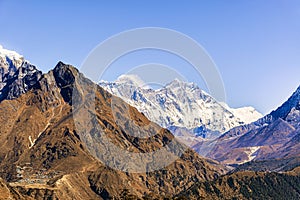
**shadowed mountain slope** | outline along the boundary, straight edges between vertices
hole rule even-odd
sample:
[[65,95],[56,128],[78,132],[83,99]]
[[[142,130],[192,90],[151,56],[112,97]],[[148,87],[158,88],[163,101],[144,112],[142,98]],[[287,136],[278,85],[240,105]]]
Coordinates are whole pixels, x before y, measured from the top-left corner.
[[[259,120],[250,124],[234,128],[218,138],[214,142],[215,145],[206,156],[215,159],[225,164],[242,164],[250,161],[254,161],[247,164],[248,167],[251,163],[257,167],[248,169],[255,169],[259,170],[258,166],[262,167],[260,170],[269,168],[266,166],[261,166],[262,162],[256,163],[259,161],[268,161],[264,163],[272,163],[272,169],[281,169],[285,168],[289,169],[290,167],[286,166],[282,167],[285,160],[290,160],[284,164],[289,164],[291,159],[294,167],[295,167],[296,162],[300,156],[299,144],[300,124],[300,86],[288,100],[277,109]],[[200,152],[202,147],[208,144],[204,143],[198,143],[193,147]],[[242,168],[246,167],[244,164]]]

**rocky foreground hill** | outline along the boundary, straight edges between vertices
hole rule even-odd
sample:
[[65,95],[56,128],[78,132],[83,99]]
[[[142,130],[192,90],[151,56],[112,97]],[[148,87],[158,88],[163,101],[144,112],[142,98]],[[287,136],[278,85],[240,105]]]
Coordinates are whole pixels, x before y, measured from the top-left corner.
[[[277,172],[260,172],[250,171],[254,166],[230,171],[215,161],[201,157],[194,151],[179,143],[169,131],[148,120],[142,113],[119,98],[112,95],[99,86],[88,79],[72,66],[59,62],[54,69],[44,74],[24,59],[14,54],[9,54],[8,58],[2,59],[0,67],[1,82],[0,117],[0,199],[132,199],[283,199],[300,199],[299,169],[294,165],[289,165],[289,169],[282,169]],[[277,114],[287,116],[290,124],[297,124],[297,106],[289,105]],[[173,163],[172,157],[155,157],[155,152],[167,147],[177,156]],[[293,139],[285,143],[294,157],[299,138],[295,133]],[[273,123],[285,125],[286,118],[277,117],[269,121]],[[149,154],[154,157],[138,157],[134,160],[130,156],[122,155],[126,151],[134,155],[142,155]],[[246,131],[240,133],[233,131],[224,136],[243,135]],[[263,165],[271,167],[276,158]],[[135,133],[144,133],[146,137],[136,137]],[[297,159],[291,159],[290,163],[298,163]],[[167,165],[157,169],[161,162]],[[105,140],[109,142],[110,146],[105,146]],[[281,155],[289,155],[283,150]]]
[[[139,153],[151,152],[161,148],[171,142],[175,138],[167,129],[152,129],[158,130],[153,136],[146,139],[138,139],[132,136],[126,129],[122,129],[117,125],[112,112],[111,103],[112,95],[86,78],[73,67],[59,62],[55,68],[38,79],[31,89],[18,97],[1,101],[0,106],[0,142],[1,146],[0,161],[1,190],[5,191],[2,196],[10,197],[16,199],[99,199],[118,198],[130,195],[138,198],[171,197],[186,189],[195,183],[214,179],[225,171],[215,162],[202,158],[192,150],[187,150],[179,159],[162,169],[152,172],[128,173],[108,167],[100,161],[98,156],[104,152],[90,152],[90,145],[96,145],[91,136],[95,134],[105,134],[117,146],[127,151]],[[152,125],[148,119],[134,108],[128,105],[128,112],[119,112],[123,120],[128,119],[128,128],[133,124],[142,128],[146,125],[150,130]],[[86,116],[81,116],[83,121],[79,130],[84,131],[79,133],[74,120],[74,112],[86,113]],[[95,90],[94,105],[88,101],[90,90]],[[72,92],[77,92],[78,103],[76,109],[72,105],[74,100],[72,96]],[[100,125],[101,130],[95,130],[96,124]],[[126,103],[119,99],[120,107]]]

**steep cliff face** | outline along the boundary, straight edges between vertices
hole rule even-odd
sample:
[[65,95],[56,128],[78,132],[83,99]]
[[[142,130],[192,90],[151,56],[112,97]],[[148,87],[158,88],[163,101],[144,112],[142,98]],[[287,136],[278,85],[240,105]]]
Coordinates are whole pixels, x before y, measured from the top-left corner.
[[[113,96],[86,78],[73,67],[60,62],[54,69],[40,77],[32,87],[19,97],[2,101],[0,105],[0,121],[1,125],[0,134],[0,176],[9,183],[4,184],[15,198],[36,199],[54,198],[65,199],[104,199],[124,196],[147,197],[170,197],[189,187],[196,182],[214,179],[225,170],[216,163],[200,157],[194,152],[188,149],[177,159],[161,169],[151,172],[142,172],[136,173],[124,172],[107,166],[103,159],[110,158],[109,162],[116,162],[119,156],[110,151],[104,151],[99,144],[99,139],[106,137],[118,148],[126,152],[141,153],[154,152],[175,141],[173,135],[168,131],[151,122],[143,115],[120,99]],[[152,134],[146,138],[137,138],[134,134],[135,130]],[[145,160],[145,166],[153,166],[153,160]],[[136,163],[130,163],[126,167],[136,167]],[[112,166],[120,167],[121,163],[116,163]]]
[[0,45],[0,91],[6,85],[6,81],[12,77],[17,70],[22,64],[25,61],[22,55],[21,55],[16,52],[5,49]]
[[25,61],[22,64],[13,75],[6,80],[5,81],[5,86],[2,88],[0,96],[0,101],[6,99],[12,99],[16,98],[25,93],[33,87],[38,81],[41,77],[42,76],[42,72],[36,69],[36,67],[32,65]]
[[13,51],[8,50],[4,49],[0,45],[0,101],[7,99],[12,99],[16,98],[25,93],[33,87],[41,77],[42,73],[41,71],[37,70],[35,66],[31,64],[27,61],[19,54]]

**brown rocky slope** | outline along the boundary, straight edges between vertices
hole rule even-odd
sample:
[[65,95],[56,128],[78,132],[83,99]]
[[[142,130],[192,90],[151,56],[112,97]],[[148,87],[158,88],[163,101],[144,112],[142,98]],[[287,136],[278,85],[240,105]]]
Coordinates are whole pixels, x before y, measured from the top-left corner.
[[[142,153],[152,152],[173,143],[181,148],[186,148],[175,141],[173,135],[167,130],[159,127],[151,122],[134,108],[127,105],[120,99],[116,98],[86,78],[73,67],[60,62],[53,70],[43,75],[29,91],[17,98],[10,100],[3,100],[0,104],[0,122],[1,126],[0,133],[0,173],[1,179],[0,184],[1,198],[22,199],[105,199],[127,197],[138,198],[171,197],[190,187],[195,183],[214,179],[225,171],[215,162],[200,157],[193,151],[188,149],[174,162],[159,170],[148,172],[131,173],[130,169],[136,167],[135,163],[126,163],[123,172],[109,167],[99,160],[107,159],[118,167],[122,167],[118,160],[118,155],[113,153],[115,149],[110,149],[110,154],[101,151],[102,146],[100,144],[104,135],[113,143],[116,149],[120,148],[127,152]],[[142,131],[152,135],[144,139],[133,136],[131,131]],[[150,167],[157,164],[150,160],[144,160],[145,167]],[[73,119],[76,114],[80,115],[77,121]]]
[[296,91],[292,94],[290,98],[274,111],[253,123],[237,127],[232,129],[213,141],[209,141],[207,145],[202,141],[193,147],[200,152],[203,147],[213,143],[213,148],[210,148],[207,156],[224,164],[231,165],[243,165],[242,168],[244,169],[262,171],[282,171],[282,169],[291,169],[297,166],[300,166],[299,157],[300,159],[300,152],[299,150],[300,142],[300,88],[299,86]]

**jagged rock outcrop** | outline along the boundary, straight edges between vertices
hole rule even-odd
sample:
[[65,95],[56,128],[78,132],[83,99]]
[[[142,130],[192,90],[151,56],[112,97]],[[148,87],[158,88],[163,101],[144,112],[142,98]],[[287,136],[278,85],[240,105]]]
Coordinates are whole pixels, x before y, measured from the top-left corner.
[[2,88],[0,96],[0,101],[1,101],[5,99],[12,99],[16,98],[25,93],[36,85],[36,84],[41,77],[42,76],[42,72],[36,69],[36,67],[32,65],[25,61],[24,61],[14,74],[5,81],[6,85]]
[[3,49],[0,45],[0,101],[7,99],[12,99],[16,98],[25,93],[33,87],[38,81],[42,77],[42,72],[36,69],[36,67],[25,60],[22,56],[15,52]]

